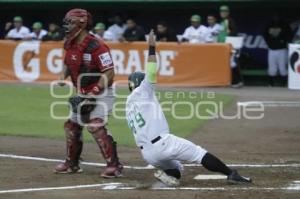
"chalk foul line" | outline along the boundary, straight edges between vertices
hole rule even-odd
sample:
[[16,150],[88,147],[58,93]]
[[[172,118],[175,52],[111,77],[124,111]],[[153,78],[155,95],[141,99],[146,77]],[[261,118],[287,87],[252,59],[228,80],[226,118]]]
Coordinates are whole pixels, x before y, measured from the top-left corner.
[[[296,168],[300,167],[300,164],[294,163],[290,164],[229,164],[227,165],[231,167],[260,168],[269,168],[292,167],[296,167]],[[0,152],[0,158],[9,158],[13,159],[30,160],[38,161],[51,162],[62,162],[65,160],[57,159],[45,158],[39,157],[27,156],[8,154],[1,154]],[[149,170],[154,169],[154,167],[150,165],[146,166],[130,166],[126,165],[123,167],[127,169],[144,170]],[[94,166],[104,167],[107,165],[103,163],[88,162],[84,161],[80,163],[83,165]],[[185,167],[195,167],[200,166],[202,165],[196,164],[184,164]]]
[[80,185],[70,186],[52,187],[34,188],[20,189],[2,190],[0,190],[0,194],[7,193],[12,193],[29,192],[47,191],[58,190],[68,190],[75,189],[92,188],[96,188],[103,187],[101,188],[110,187],[115,187],[115,188],[123,184],[119,183],[105,183],[103,184],[96,184]]
[[[50,187],[34,188],[20,189],[0,190],[0,194],[1,194],[28,192],[52,191],[59,190],[72,190],[77,189],[94,188],[98,188],[102,190],[133,190],[138,189],[138,187],[132,186],[127,186],[126,184],[120,183],[105,183],[101,184],[96,184],[78,185],[72,186]],[[240,190],[249,191],[299,191],[300,189],[300,185],[298,184],[297,186],[293,185],[286,187],[158,187],[146,189],[149,190],[159,191],[166,190],[164,191],[175,190],[180,190],[201,191],[242,191]]]
[[263,105],[265,107],[300,107],[300,102],[298,101],[244,101],[242,102],[240,101],[236,103],[238,104],[236,105],[241,106],[258,106]]

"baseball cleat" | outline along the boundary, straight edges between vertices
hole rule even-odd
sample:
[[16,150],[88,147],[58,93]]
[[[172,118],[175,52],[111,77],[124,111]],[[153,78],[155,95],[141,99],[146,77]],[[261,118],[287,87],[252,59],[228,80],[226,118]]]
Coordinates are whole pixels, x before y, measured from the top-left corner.
[[232,183],[250,183],[252,182],[251,178],[244,177],[238,174],[239,173],[235,170],[233,170],[231,174],[227,177],[227,180]]
[[231,88],[241,88],[245,85],[244,84],[243,82],[238,82],[240,83],[233,84],[232,83]]
[[123,166],[124,165],[120,164],[117,166],[110,166],[106,167],[104,171],[101,173],[101,177],[106,178],[116,178],[124,176],[122,174]]
[[164,171],[160,170],[157,170],[154,174],[155,178],[156,178],[165,184],[169,186],[175,187],[173,186],[179,186],[180,183],[179,180],[174,177],[167,175]]
[[55,173],[60,174],[64,174],[79,173],[83,172],[83,170],[77,165],[73,166],[72,167],[68,161],[64,161],[66,162],[60,163],[55,167],[54,172]]

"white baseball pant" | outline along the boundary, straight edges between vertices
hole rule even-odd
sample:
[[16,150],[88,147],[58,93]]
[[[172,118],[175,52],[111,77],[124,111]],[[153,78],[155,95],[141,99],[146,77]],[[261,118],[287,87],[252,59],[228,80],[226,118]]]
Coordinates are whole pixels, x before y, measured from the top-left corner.
[[167,134],[162,136],[162,138],[157,142],[153,144],[150,144],[143,146],[142,153],[144,160],[153,166],[154,166],[163,170],[172,169],[178,169],[182,171],[183,167],[180,161],[188,161],[186,162],[201,164],[202,159],[207,152],[206,150],[185,139],[176,136],[171,134]]
[[276,76],[279,70],[279,74],[282,76],[286,76],[287,74],[287,67],[288,53],[286,49],[273,50],[269,49],[268,54],[268,75],[271,76]]

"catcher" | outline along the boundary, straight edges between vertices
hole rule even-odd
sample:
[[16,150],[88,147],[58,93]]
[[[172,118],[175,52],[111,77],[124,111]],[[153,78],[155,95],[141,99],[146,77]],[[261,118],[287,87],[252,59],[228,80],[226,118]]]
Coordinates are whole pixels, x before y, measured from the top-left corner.
[[214,172],[219,172],[227,176],[228,180],[232,182],[242,182],[247,183],[251,182],[251,179],[239,175],[236,170],[233,170],[228,167],[219,159],[201,147],[189,141],[170,134],[169,126],[155,94],[155,86],[157,81],[156,74],[157,68],[155,52],[155,41],[153,31],[151,31],[149,35],[149,53],[148,62],[146,65],[146,74],[139,72],[135,72],[130,75],[128,79],[129,89],[131,92],[127,99],[126,106],[126,116],[128,124],[135,138],[136,143],[141,150],[144,159],[150,164],[160,169],[153,175],[168,186],[175,186],[179,185],[179,180],[181,176],[182,165],[180,161],[186,161],[201,164],[207,169]]
[[113,138],[108,132],[105,126],[107,117],[113,106],[114,98],[112,87],[114,75],[114,67],[109,48],[102,40],[97,39],[88,32],[92,27],[92,17],[90,13],[82,9],[71,9],[65,16],[63,21],[66,37],[64,44],[64,48],[66,52],[64,61],[65,65],[61,78],[63,86],[63,80],[70,76],[73,84],[77,90],[77,94],[69,100],[72,107],[72,115],[70,119],[64,123],[64,128],[66,136],[67,152],[67,157],[64,163],[58,164],[55,168],[55,173],[74,173],[83,172],[79,165],[79,161],[83,146],[82,135],[82,131],[85,124],[87,126],[87,130],[91,133],[99,147],[102,154],[107,163],[107,165],[101,176],[106,178],[121,177],[123,167],[118,158],[116,144]]

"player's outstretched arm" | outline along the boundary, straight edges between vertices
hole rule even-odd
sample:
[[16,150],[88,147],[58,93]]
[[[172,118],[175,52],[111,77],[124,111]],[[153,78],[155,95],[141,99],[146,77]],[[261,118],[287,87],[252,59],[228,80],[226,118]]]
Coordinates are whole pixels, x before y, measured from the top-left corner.
[[148,44],[149,48],[149,54],[146,66],[146,75],[147,81],[153,84],[157,82],[157,77],[156,72],[157,74],[157,69],[156,52],[155,53],[156,44],[154,32],[152,29],[149,34]]

